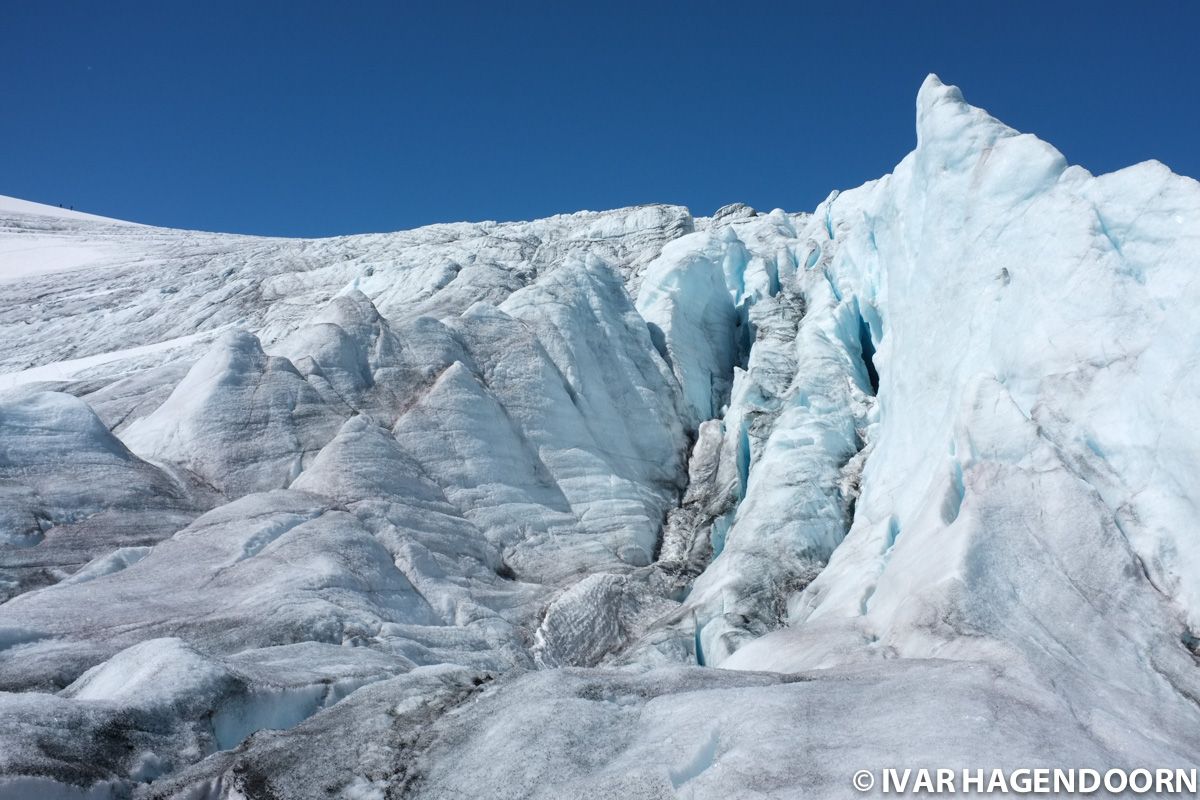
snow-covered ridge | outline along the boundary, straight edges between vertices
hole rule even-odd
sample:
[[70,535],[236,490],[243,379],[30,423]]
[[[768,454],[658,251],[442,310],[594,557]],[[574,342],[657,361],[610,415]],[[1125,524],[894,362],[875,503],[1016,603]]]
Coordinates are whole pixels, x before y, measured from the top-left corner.
[[[281,240],[175,231],[13,211],[0,213],[0,354],[10,375],[0,396],[0,737],[0,791],[157,797],[650,797],[851,796],[850,775],[861,767],[1189,766],[1200,756],[1196,651],[1200,628],[1196,399],[1195,354],[1200,351],[1200,185],[1153,162],[1095,178],[1037,138],[1010,130],[931,75],[916,98],[917,146],[888,177],[831,196],[810,215],[730,206],[705,219],[668,205],[583,213],[524,223],[469,223],[327,240]],[[11,239],[103,254],[54,273],[24,274]]]
[[18,198],[0,195],[0,215],[6,219],[16,217],[43,217],[60,220],[85,221],[109,224],[128,225],[138,224],[125,221],[82,212],[71,209],[23,200]]

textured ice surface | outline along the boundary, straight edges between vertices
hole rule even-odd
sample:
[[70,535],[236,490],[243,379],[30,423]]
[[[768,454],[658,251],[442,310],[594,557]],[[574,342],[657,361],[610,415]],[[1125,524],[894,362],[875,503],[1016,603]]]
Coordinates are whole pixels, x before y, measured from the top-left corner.
[[889,767],[1187,767],[1199,758],[1200,563],[1196,353],[1200,351],[1200,185],[1153,162],[1095,178],[1043,142],[1005,127],[931,75],[917,97],[917,147],[887,177],[827,198],[812,214],[764,213],[735,203],[704,219],[669,205],[321,240],[284,240],[154,229],[5,199],[0,209],[0,615],[0,797],[313,798],[612,797],[850,797],[853,771]]
[[108,559],[113,551],[147,545],[171,535],[198,514],[204,495],[192,490],[187,483],[135,456],[101,421],[85,402],[64,393],[40,392],[0,401],[0,574],[0,599],[61,579],[95,557]]

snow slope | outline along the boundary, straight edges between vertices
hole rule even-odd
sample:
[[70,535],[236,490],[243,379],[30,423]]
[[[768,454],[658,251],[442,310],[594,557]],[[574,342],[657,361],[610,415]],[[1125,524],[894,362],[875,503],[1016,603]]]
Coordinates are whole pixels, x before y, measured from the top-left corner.
[[134,226],[130,223],[0,195],[0,227],[9,233],[0,242],[0,285],[14,281],[45,274],[80,269],[121,256],[120,250],[99,242],[82,240],[70,232],[75,222],[86,222],[101,226]]
[[75,220],[121,225],[134,225],[134,223],[91,214],[7,196],[0,195],[0,214],[6,217],[46,217],[64,221]]
[[[669,205],[321,240],[285,240],[165,230],[0,206],[0,360],[0,521],[0,796],[189,797],[846,797],[858,768],[1189,767],[1200,757],[1200,569],[1194,363],[1200,350],[1200,185],[1152,162],[1096,178],[1046,144],[1004,126],[930,75],[916,98],[917,147],[887,177],[831,196],[810,215],[729,206],[707,219]],[[14,242],[55,253],[65,270],[46,274]]]

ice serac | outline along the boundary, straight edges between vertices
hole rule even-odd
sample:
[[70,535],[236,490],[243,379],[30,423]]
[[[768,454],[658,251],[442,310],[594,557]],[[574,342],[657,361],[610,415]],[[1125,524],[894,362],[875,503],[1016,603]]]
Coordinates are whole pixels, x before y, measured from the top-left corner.
[[620,797],[854,796],[849,777],[859,768],[1187,767],[1200,759],[1200,567],[1196,352],[1200,352],[1200,185],[1152,162],[1096,178],[1035,137],[1012,131],[931,75],[916,98],[917,147],[887,177],[828,197],[812,214],[762,213],[737,203],[705,218],[663,205],[526,222],[442,225],[401,233],[303,242],[169,231],[0,204],[0,255],[10,237],[44,244],[37,265],[0,263],[0,364],[0,492],[6,600],[0,610],[0,794],[159,798]]
[[498,308],[476,303],[450,324],[465,352],[396,423],[392,430],[452,501],[500,549],[517,575],[541,581],[556,581],[584,566],[588,572],[644,566],[653,559],[661,520],[673,503],[682,480],[683,430],[675,415],[672,383],[622,285],[605,263],[569,261],[560,270],[511,295]]
[[177,464],[229,496],[287,486],[335,433],[341,421],[287,358],[266,356],[257,338],[249,333],[240,332],[223,335],[206,356],[195,364],[166,400],[154,412],[132,424],[122,435],[134,450],[149,458]]
[[702,421],[716,417],[728,398],[733,369],[739,362],[738,319],[730,283],[736,283],[740,276],[737,262],[744,256],[736,239],[732,242],[701,232],[673,243],[649,267],[638,298],[638,310],[648,324],[661,353],[671,364],[681,389],[689,422],[695,427]]
[[36,391],[0,404],[0,545],[0,599],[61,579],[93,559],[106,557],[113,551],[144,546],[164,539],[199,514],[202,501],[181,482],[131,453],[104,425],[86,403],[68,394]]
[[[792,670],[897,656],[987,660],[1024,671],[1031,683],[1052,680],[1059,700],[1084,735],[1129,758],[1188,758],[1195,750],[1195,663],[1189,648],[1197,614],[1192,513],[1200,490],[1174,472],[1195,460],[1200,442],[1177,424],[1191,380],[1186,370],[1200,333],[1186,309],[1195,303],[1200,186],[1150,163],[1095,179],[1036,138],[1017,133],[964,102],[959,91],[930,77],[918,97],[918,148],[885,180],[833,198],[824,213],[839,241],[828,270],[841,294],[869,296],[880,321],[878,413],[852,527],[820,576],[790,603],[789,628],[756,641],[728,660],[730,666]],[[1156,741],[1160,729],[1179,731],[1170,743]]]

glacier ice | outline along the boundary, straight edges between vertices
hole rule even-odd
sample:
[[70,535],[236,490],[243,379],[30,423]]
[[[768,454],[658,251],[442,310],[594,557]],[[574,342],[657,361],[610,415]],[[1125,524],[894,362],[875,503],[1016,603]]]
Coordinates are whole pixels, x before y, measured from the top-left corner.
[[0,797],[286,798],[491,797],[844,797],[855,769],[888,767],[1187,766],[1200,757],[1200,549],[1195,540],[1200,442],[1195,417],[1200,185],[1153,161],[1095,177],[1037,138],[1011,130],[931,75],[916,97],[917,146],[887,177],[829,196],[811,215],[730,205],[705,218],[671,205],[582,213],[529,222],[438,225],[394,234],[294,240],[163,230],[2,199],[0,206]]
[[38,392],[0,401],[0,498],[0,599],[60,580],[95,558],[109,558],[116,550],[145,547],[169,536],[195,518],[204,503],[203,493],[193,490],[189,483],[136,456],[97,416],[86,402],[64,392]]

